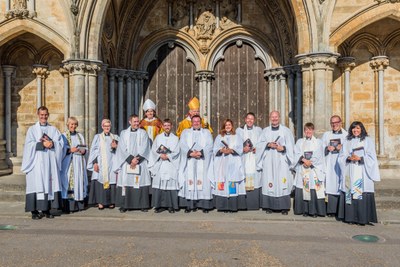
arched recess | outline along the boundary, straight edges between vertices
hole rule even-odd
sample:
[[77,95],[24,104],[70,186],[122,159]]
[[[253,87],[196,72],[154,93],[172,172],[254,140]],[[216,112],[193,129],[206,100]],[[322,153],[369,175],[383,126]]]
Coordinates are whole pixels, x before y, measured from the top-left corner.
[[375,4],[370,6],[364,10],[355,14],[355,15],[344,22],[331,33],[330,38],[330,46],[333,52],[337,52],[340,44],[345,40],[349,38],[363,28],[364,28],[373,23],[388,17],[400,21],[400,4],[386,3],[388,4]]
[[150,98],[157,106],[157,116],[161,119],[170,118],[176,127],[178,122],[183,119],[188,110],[187,105],[188,100],[195,96],[199,97],[199,86],[195,79],[196,67],[193,61],[188,59],[188,51],[181,43],[167,42],[162,42],[157,45],[144,56],[141,62],[140,69],[148,72],[149,78],[144,82],[143,100]]
[[211,90],[211,116],[210,122],[212,127],[218,132],[224,120],[228,118],[232,120],[237,126],[243,123],[243,119],[247,112],[252,112],[256,114],[256,124],[262,127],[266,126],[268,121],[269,99],[268,85],[264,77],[265,64],[271,64],[268,56],[265,51],[259,50],[259,46],[253,43],[233,38],[230,42],[227,42],[216,51],[213,58],[210,62],[209,66],[215,72],[215,79],[212,83]]
[[310,15],[307,8],[305,7],[306,1],[291,0],[290,2],[294,15],[298,33],[298,53],[300,54],[309,53],[312,49],[312,37],[311,32],[316,32],[316,24],[310,21]]
[[36,20],[10,20],[10,21],[2,25],[0,29],[2,33],[0,36],[0,47],[11,40],[16,38],[21,35],[25,33],[31,33],[45,40],[49,43],[56,47],[64,56],[64,58],[68,58],[70,54],[70,44],[66,37],[55,31],[50,27]]

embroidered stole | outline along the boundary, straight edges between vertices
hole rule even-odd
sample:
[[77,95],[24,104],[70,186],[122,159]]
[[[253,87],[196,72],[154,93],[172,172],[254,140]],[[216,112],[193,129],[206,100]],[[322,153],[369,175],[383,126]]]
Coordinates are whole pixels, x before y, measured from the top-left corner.
[[[221,192],[225,190],[225,184],[229,185],[228,186],[228,194],[231,195],[237,195],[237,182],[233,181],[229,181],[226,176],[226,172],[229,168],[229,160],[230,162],[229,156],[223,155],[218,168],[217,188],[222,188]],[[226,137],[228,136],[226,135],[220,139],[229,145],[229,148],[232,148],[236,146],[238,140],[237,135],[230,135],[230,141],[229,143]],[[254,189],[254,179],[253,181],[253,191]]]
[[[244,156],[245,166],[244,165],[245,175],[245,190],[248,191],[253,191],[254,189],[254,183],[256,172],[256,155],[251,151],[243,155]],[[256,131],[252,130],[248,130],[246,125],[245,124],[243,131],[244,131],[243,138],[245,140],[249,139],[252,141],[253,145],[256,145],[255,138],[256,140]]]
[[[353,199],[362,199],[363,187],[362,167],[360,166],[358,162],[350,162],[347,169],[346,167],[345,181],[346,204],[351,204]],[[351,144],[352,153],[362,157],[361,153],[356,153],[358,152],[353,149],[364,148],[364,141],[360,141],[357,137],[357,139],[352,139]]]
[[[71,153],[70,169],[69,178],[69,184],[67,194],[68,192],[68,198],[72,200],[74,199],[74,175],[73,158],[73,154]],[[72,146],[72,140],[70,131],[66,131],[66,135],[69,147],[71,148]],[[79,134],[77,133],[76,132],[77,139],[78,137],[79,144],[82,144],[82,140]],[[81,157],[82,162],[82,166],[84,166],[83,157]]]
[[[103,179],[103,187],[104,189],[108,189],[110,187],[109,182],[109,170],[107,154],[106,139],[104,132],[100,134],[100,144],[101,164],[101,172]],[[110,132],[110,136],[113,141],[114,139],[114,135],[111,133]]]

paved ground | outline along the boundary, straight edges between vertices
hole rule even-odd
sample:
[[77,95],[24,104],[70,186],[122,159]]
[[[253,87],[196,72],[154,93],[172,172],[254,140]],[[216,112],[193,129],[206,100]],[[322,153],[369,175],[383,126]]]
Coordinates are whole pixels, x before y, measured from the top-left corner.
[[[213,212],[206,214],[199,212],[188,214],[181,212],[173,214],[166,213],[156,214],[152,212],[144,213],[138,211],[121,214],[116,210],[99,210],[92,208],[82,212],[49,219],[35,221],[31,220],[29,214],[23,212],[24,202],[0,202],[0,225],[11,224],[17,226],[16,230],[0,231],[0,266],[340,266],[400,266],[400,210],[378,210],[379,223],[374,226],[364,226],[348,225],[331,218],[305,218],[301,216],[273,214],[251,211],[228,214]],[[358,234],[377,235],[381,240],[377,243],[364,243],[351,239]]]

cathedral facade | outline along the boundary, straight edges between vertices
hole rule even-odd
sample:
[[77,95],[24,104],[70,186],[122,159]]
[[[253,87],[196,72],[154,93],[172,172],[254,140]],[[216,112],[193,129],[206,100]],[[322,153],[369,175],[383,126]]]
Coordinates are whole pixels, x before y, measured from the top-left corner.
[[276,110],[280,111],[282,123],[290,127],[298,138],[302,136],[302,125],[307,122],[313,122],[319,135],[330,128],[329,121],[331,114],[341,115],[345,129],[355,120],[363,121],[370,136],[375,138],[377,151],[382,165],[400,160],[400,0],[128,0],[50,0],[46,1],[24,0],[0,0],[0,97],[4,107],[0,111],[0,174],[18,173],[27,130],[37,119],[36,108],[45,104],[50,110],[49,121],[63,132],[68,116],[75,116],[79,122],[79,129],[89,142],[101,128],[99,124],[103,118],[111,118],[114,133],[128,127],[128,116],[134,113],[143,116],[142,103],[149,98],[157,104],[157,117],[170,118],[176,125],[187,114],[187,102],[195,95],[201,103],[200,115],[206,119],[217,132],[225,118],[230,118],[239,126],[247,112],[255,112],[258,126],[267,127],[269,111]]

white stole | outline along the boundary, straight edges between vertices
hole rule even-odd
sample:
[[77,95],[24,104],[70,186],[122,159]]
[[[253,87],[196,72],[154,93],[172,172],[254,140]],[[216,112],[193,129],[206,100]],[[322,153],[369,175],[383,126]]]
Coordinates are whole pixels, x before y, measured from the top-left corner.
[[[193,158],[189,158],[188,161],[187,165],[188,171],[188,190],[190,191],[194,191],[196,187],[197,188],[200,192],[203,188],[204,165],[204,163],[202,162],[197,162],[198,160]],[[195,148],[197,144],[195,146],[194,144],[193,137],[194,133],[193,129],[190,134],[188,136],[187,141],[188,147],[194,149],[196,149]],[[196,140],[200,142],[199,147],[203,147],[204,149],[205,143],[205,138],[202,138],[202,129],[200,129],[200,140]],[[194,169],[196,166],[196,174],[195,176]],[[193,148],[192,148],[193,144],[194,146]],[[199,163],[195,165],[195,163]],[[196,180],[196,184],[195,186],[195,182]]]

